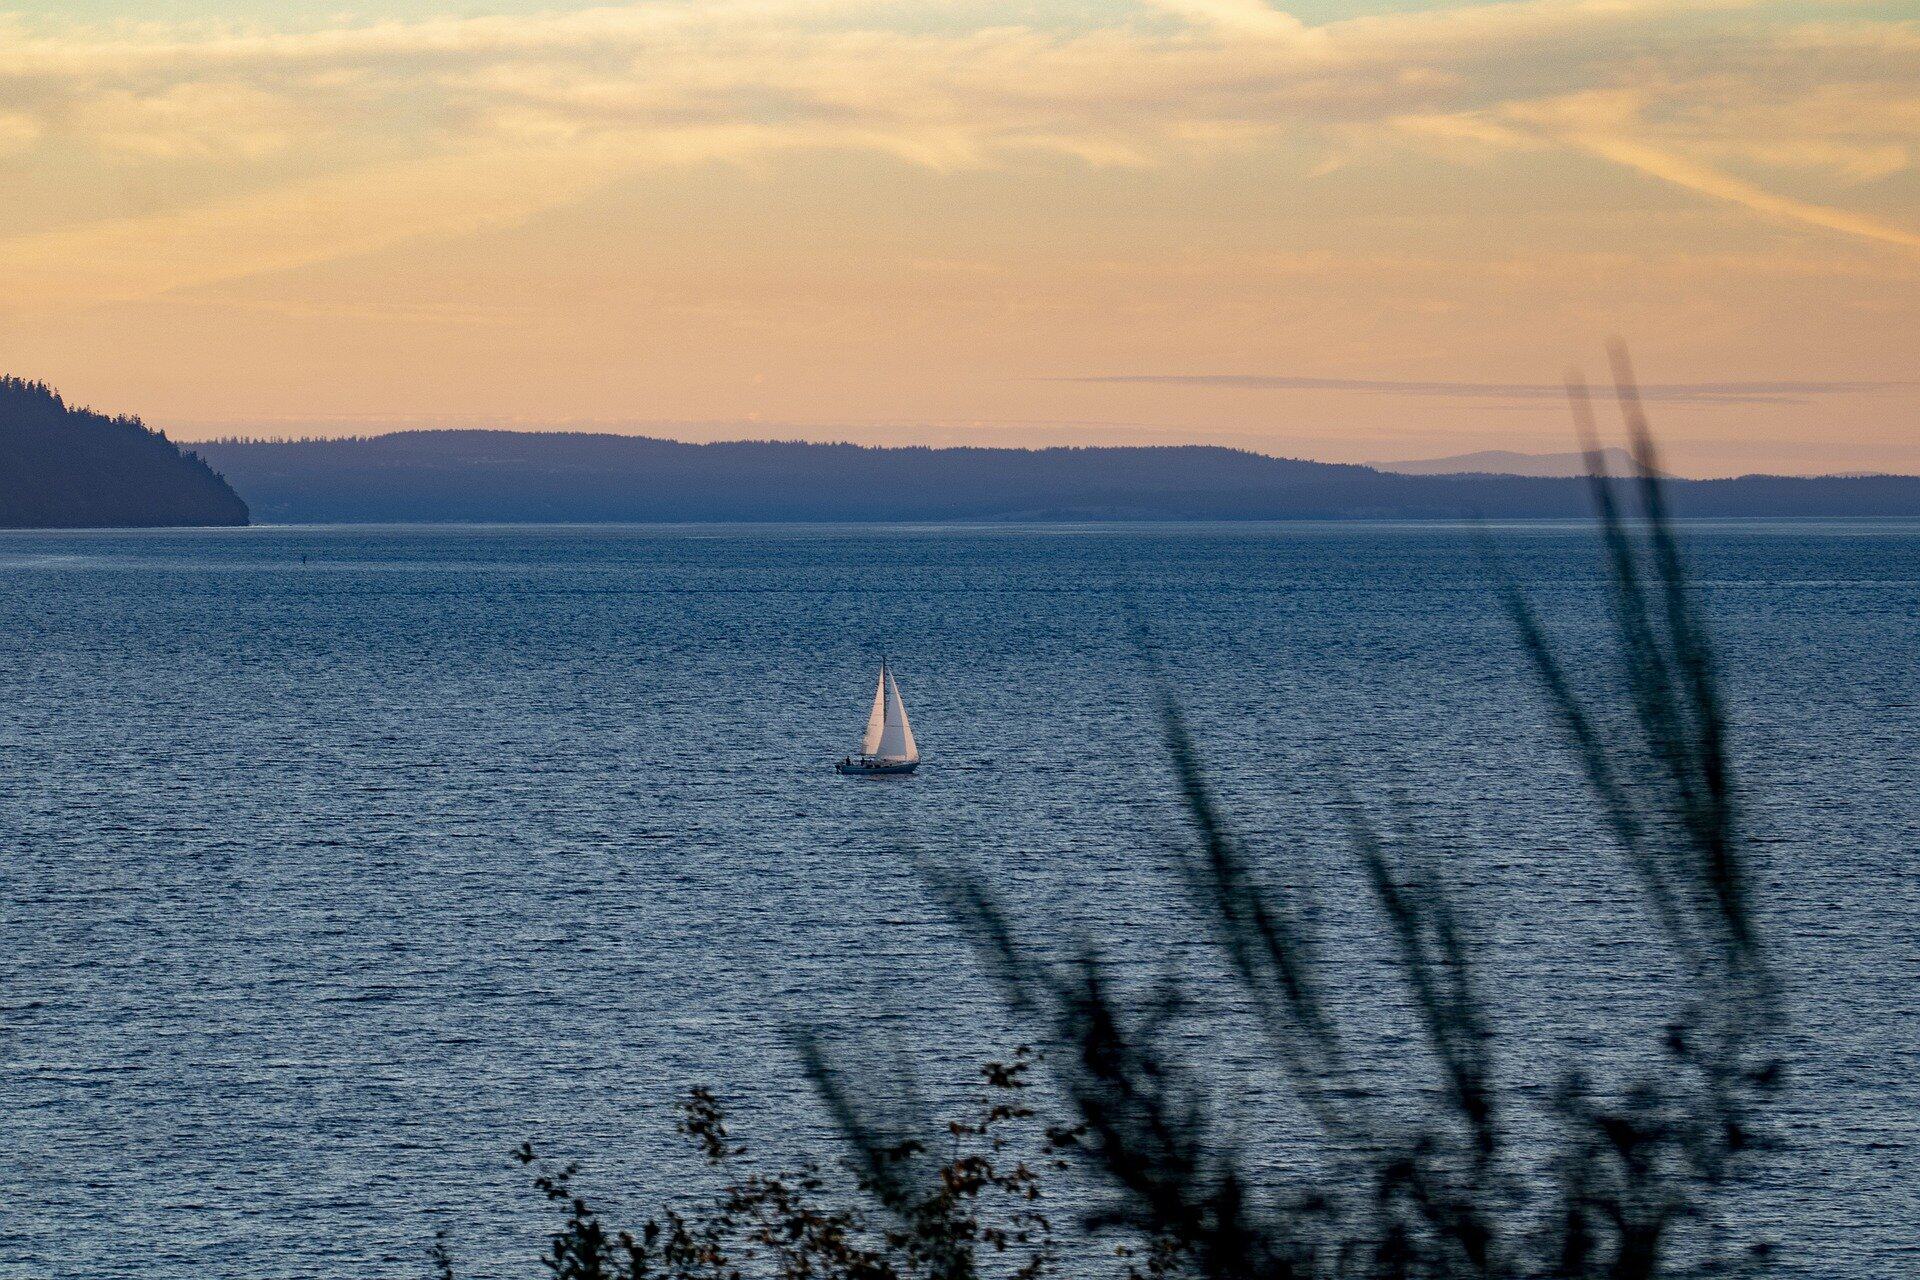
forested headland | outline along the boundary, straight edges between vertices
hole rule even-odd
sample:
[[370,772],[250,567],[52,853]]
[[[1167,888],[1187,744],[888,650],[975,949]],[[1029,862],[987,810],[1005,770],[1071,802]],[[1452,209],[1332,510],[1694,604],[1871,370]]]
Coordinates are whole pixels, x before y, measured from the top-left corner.
[[0,527],[29,528],[208,526],[247,525],[249,506],[204,458],[176,447],[163,433],[130,416],[110,416],[69,405],[57,391],[43,383],[0,376]]

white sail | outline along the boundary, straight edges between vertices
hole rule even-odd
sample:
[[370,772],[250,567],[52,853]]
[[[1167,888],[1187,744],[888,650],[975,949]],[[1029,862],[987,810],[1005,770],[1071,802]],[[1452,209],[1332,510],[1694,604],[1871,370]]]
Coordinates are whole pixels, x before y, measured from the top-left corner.
[[862,755],[871,757],[880,753],[886,714],[888,671],[883,661],[870,713],[865,729],[860,750]]
[[917,747],[900,693],[891,673],[883,664],[882,680],[885,691],[883,724],[877,751],[869,752],[886,760],[907,762],[918,761]]

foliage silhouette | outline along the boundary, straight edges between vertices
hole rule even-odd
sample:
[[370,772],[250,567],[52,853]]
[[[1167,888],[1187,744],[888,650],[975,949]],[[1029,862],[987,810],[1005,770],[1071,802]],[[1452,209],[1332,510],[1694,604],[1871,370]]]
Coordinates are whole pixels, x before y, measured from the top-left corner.
[[[1584,695],[1537,612],[1489,556],[1515,629],[1619,848],[1677,960],[1679,997],[1650,1062],[1603,1081],[1569,1069],[1553,1094],[1553,1138],[1544,1154],[1515,1137],[1522,1102],[1507,1095],[1492,1066],[1496,1027],[1477,972],[1466,905],[1456,904],[1413,844],[1388,839],[1346,802],[1350,843],[1379,909],[1384,945],[1424,1039],[1434,1079],[1411,1116],[1369,1087],[1330,996],[1337,982],[1288,900],[1263,886],[1260,865],[1233,833],[1177,705],[1160,684],[1166,747],[1194,841],[1179,864],[1187,895],[1310,1124],[1311,1175],[1278,1179],[1210,1105],[1222,1082],[1170,1029],[1188,1025],[1195,998],[1174,978],[1142,994],[1110,973],[1089,944],[1068,964],[1049,962],[976,873],[927,871],[1015,1011],[1042,1030],[1046,1051],[987,1066],[979,1114],[940,1128],[924,1120],[900,1138],[902,1100],[883,1083],[839,1071],[811,1039],[801,1042],[815,1084],[854,1152],[849,1182],[815,1166],[771,1177],[747,1168],[712,1094],[697,1089],[684,1104],[681,1129],[730,1180],[717,1201],[690,1215],[666,1208],[637,1235],[610,1235],[573,1185],[574,1168],[539,1171],[536,1186],[565,1213],[546,1264],[562,1280],[805,1278],[949,1280],[1111,1272],[1132,1277],[1637,1278],[1749,1274],[1765,1267],[1770,1249],[1729,1222],[1727,1194],[1770,1151],[1766,1109],[1779,1084],[1777,994],[1750,911],[1747,844],[1712,645],[1690,592],[1625,351],[1614,350],[1615,381],[1637,471],[1625,487],[1604,475],[1584,387],[1569,388],[1593,468],[1617,662],[1626,696],[1616,705]],[[1638,520],[1621,510],[1622,490],[1638,501]]]
[[[981,1273],[976,1261],[983,1252],[1003,1260],[1006,1280],[1034,1280],[1055,1270],[1054,1224],[1040,1208],[1043,1174],[1064,1171],[1078,1131],[1041,1129],[1035,1109],[1023,1101],[1037,1057],[1023,1046],[1006,1063],[988,1063],[981,1069],[986,1088],[974,1113],[923,1139],[883,1141],[866,1134],[849,1180],[813,1164],[775,1174],[762,1173],[729,1131],[721,1106],[709,1091],[697,1087],[682,1101],[679,1129],[726,1184],[691,1212],[665,1206],[637,1232],[611,1231],[575,1186],[578,1166],[551,1167],[526,1145],[516,1155],[534,1170],[534,1186],[564,1217],[549,1242],[544,1266],[558,1280],[631,1280],[658,1275],[680,1280],[725,1280],[748,1276],[828,1280],[966,1280]],[[431,1257],[436,1277],[454,1276],[452,1255],[441,1241]],[[929,1155],[936,1144],[945,1148],[944,1158]]]

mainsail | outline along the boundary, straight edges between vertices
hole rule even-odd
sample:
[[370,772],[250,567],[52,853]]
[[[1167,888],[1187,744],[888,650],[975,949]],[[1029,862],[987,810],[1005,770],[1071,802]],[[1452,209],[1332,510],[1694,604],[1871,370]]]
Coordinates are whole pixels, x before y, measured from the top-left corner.
[[863,756],[894,762],[912,762],[918,759],[917,745],[897,685],[887,664],[883,660],[870,714],[862,741],[861,752]]
[[878,754],[884,731],[888,671],[883,661],[872,706],[861,744],[861,754],[870,757]]

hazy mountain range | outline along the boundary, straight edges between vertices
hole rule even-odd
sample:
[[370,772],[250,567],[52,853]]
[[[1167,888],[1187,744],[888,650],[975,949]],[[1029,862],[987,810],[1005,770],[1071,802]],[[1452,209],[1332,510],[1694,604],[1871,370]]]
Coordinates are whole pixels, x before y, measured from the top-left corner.
[[[698,444],[607,434],[465,430],[409,431],[355,439],[216,442],[187,453],[137,420],[73,408],[43,384],[0,378],[0,527],[234,525],[256,516],[272,522],[982,521],[1348,518],[1577,517],[1591,513],[1587,481],[1549,473],[1578,470],[1580,455],[1479,454],[1374,467],[1286,459],[1219,447],[940,448],[750,441]],[[1920,516],[1920,478],[1887,476],[1801,478],[1750,476],[1735,479],[1668,481],[1671,507],[1681,516]],[[1631,463],[1616,452],[1608,464],[1624,473]]]
[[[1578,517],[1590,512],[1589,488],[1582,479],[1474,474],[1406,475],[1368,467],[1283,459],[1218,447],[898,448],[775,442],[688,443],[619,435],[456,430],[402,432],[360,439],[209,443],[199,449],[247,497],[259,519],[275,522],[927,521],[992,520]],[[1670,482],[1671,506],[1682,516],[1920,516],[1920,477],[1809,478],[1750,476],[1736,479]]]
[[[1490,450],[1431,459],[1369,463],[1375,470],[1408,475],[1480,474],[1544,477],[1578,477],[1587,474],[1587,456],[1581,452],[1534,454],[1496,450]],[[1631,455],[1624,449],[1613,447],[1601,450],[1603,465],[1609,473],[1623,476],[1635,474],[1636,469]]]

